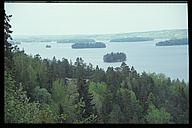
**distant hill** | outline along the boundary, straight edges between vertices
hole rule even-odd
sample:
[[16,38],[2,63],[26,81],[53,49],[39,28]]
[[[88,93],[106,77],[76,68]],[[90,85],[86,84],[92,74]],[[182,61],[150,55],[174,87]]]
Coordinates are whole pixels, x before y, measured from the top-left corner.
[[135,42],[146,41],[150,41],[155,40],[153,38],[141,37],[129,37],[125,38],[119,38],[110,40],[110,42]]
[[170,30],[166,30],[154,31],[138,32],[128,33],[110,34],[107,34],[99,37],[98,35],[96,38],[97,39],[106,39],[110,40],[118,38],[136,37],[144,37],[156,39],[173,39],[188,38],[188,29],[174,29]]
[[175,39],[188,38],[188,29],[173,29],[171,30],[164,30],[154,31],[138,32],[126,33],[108,34],[97,34],[81,35],[83,34],[77,35],[48,35],[30,36],[13,36],[13,40],[14,39],[18,41],[29,41],[27,42],[37,41],[42,42],[46,40],[56,41],[57,40],[82,39],[89,39],[99,41],[106,40],[110,40],[118,38],[136,37],[144,37],[156,39]]

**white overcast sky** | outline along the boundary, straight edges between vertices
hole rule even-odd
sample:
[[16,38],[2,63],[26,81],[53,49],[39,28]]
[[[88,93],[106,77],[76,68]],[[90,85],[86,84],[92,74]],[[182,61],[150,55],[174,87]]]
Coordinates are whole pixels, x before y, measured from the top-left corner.
[[6,14],[13,15],[11,19],[11,23],[13,32],[13,35],[60,35],[83,34],[103,34],[131,32],[148,31],[154,30],[173,29],[188,29],[188,18],[187,3],[5,3],[5,8]]

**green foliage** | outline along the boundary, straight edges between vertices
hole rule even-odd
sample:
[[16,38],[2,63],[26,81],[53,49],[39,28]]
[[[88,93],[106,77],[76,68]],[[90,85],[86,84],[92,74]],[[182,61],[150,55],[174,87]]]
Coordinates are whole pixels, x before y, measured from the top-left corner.
[[103,94],[106,90],[107,89],[107,85],[106,84],[102,82],[103,83],[97,83],[91,82],[89,85],[89,91],[92,93],[96,93],[100,95],[104,95]]
[[135,123],[143,123],[141,122],[140,121],[141,117],[142,119],[142,114],[141,114],[143,110],[142,109],[141,105],[139,103],[138,99],[136,97],[135,93],[131,90],[120,88],[117,93],[119,104],[123,114],[124,118],[124,122]]
[[66,90],[64,88],[64,84],[62,80],[57,80],[53,82],[53,85],[51,93],[52,93],[52,97],[55,102],[59,104],[60,103],[62,103],[64,99],[62,98],[65,97],[65,93],[67,93],[63,91]]
[[156,95],[154,95],[151,91],[148,96],[147,100],[144,105],[144,109],[146,112],[150,104],[153,104],[159,108],[161,106],[159,97]]
[[83,115],[85,112],[85,105],[86,107],[84,100],[83,102],[83,98],[81,97],[75,106],[75,111],[76,109],[75,113],[77,116],[76,117],[76,121],[75,119],[74,123],[93,123],[97,122],[97,115],[93,114],[89,115],[88,117],[84,117],[84,115]]
[[79,94],[79,98],[78,96],[79,101],[81,98],[82,100],[85,104],[84,107],[84,111],[82,112],[82,116],[83,118],[87,118],[94,114],[97,114],[95,113],[96,111],[94,109],[95,104],[92,103],[93,98],[93,94],[89,92],[89,87],[85,80],[81,78],[80,77],[77,81],[77,90]]
[[105,96],[104,98],[107,88],[107,85],[106,84],[102,82],[103,83],[97,83],[91,82],[89,85],[89,92],[93,94],[93,102],[96,103],[95,106],[97,110],[97,112],[98,120],[102,121],[102,104],[104,100]]
[[45,88],[41,88],[38,86],[34,89],[33,93],[34,91],[34,100],[42,104],[42,103],[46,103],[49,104],[53,101],[51,99],[51,95]]
[[40,109],[41,109],[39,117],[40,123],[54,123],[59,122],[60,117],[61,116],[56,114],[56,113],[50,105],[46,104],[42,104]]
[[11,35],[12,31],[10,30],[11,26],[9,22],[10,22],[10,17],[11,19],[12,15],[6,15],[4,10],[4,66],[6,67],[4,67],[7,72],[12,73],[13,73],[13,69],[14,71],[13,66],[14,62],[13,61],[13,52],[12,54],[13,47],[11,43],[10,44],[10,40],[12,40]]
[[4,105],[5,121],[7,123],[38,123],[39,121],[39,115],[40,111],[39,108],[39,104],[34,102],[30,103],[29,100],[29,98],[27,98],[26,93],[23,89],[22,85],[17,88],[15,86],[15,82],[11,77],[10,75],[5,72],[5,78],[4,76],[5,81],[4,86],[5,84],[5,107]]
[[[137,72],[133,67],[130,68],[124,63],[118,68],[109,67],[106,72],[99,68],[98,65],[95,70],[91,65],[87,66],[80,57],[74,65],[70,64],[64,58],[62,61],[58,61],[54,58],[51,60],[43,60],[37,55],[33,57],[27,55],[21,51],[14,52],[14,61],[16,69],[15,84],[14,89],[7,89],[13,91],[20,87],[26,90],[25,94],[28,100],[26,104],[24,104],[25,108],[29,104],[33,106],[34,112],[38,112],[35,117],[36,121],[32,121],[30,122],[55,123],[53,122],[62,123],[91,123],[95,122],[102,123],[146,123],[165,123],[167,118],[169,123],[188,123],[189,117],[188,115],[189,111],[189,97],[188,86],[184,81],[174,80],[172,81],[163,74],[148,74],[144,72],[140,75]],[[7,100],[12,113],[7,114],[8,120],[15,120],[15,122],[28,122],[22,118],[22,120],[15,118],[13,113],[21,114],[14,109],[14,105],[23,103],[14,99],[13,105],[9,105],[11,100]],[[162,116],[167,116],[165,119],[157,118],[151,119],[155,115],[154,113],[160,114]],[[155,111],[149,111],[150,104],[154,104],[156,106]],[[70,75],[75,77],[65,79],[65,77]],[[83,77],[92,79],[82,80]],[[170,118],[166,113],[170,113]],[[89,83],[85,82],[86,80],[90,81]],[[162,108],[166,109],[165,113]],[[80,78],[78,82],[76,78]],[[37,67],[33,65],[39,65]],[[23,86],[19,86],[20,83]],[[11,81],[7,79],[6,81]]]
[[47,89],[48,88],[44,85],[47,85],[47,69],[45,65],[42,61],[42,60],[37,57],[36,55],[34,59],[33,60],[32,56],[29,56],[24,53],[25,52],[19,51],[14,54],[15,72],[15,79],[18,83],[22,83],[24,86],[24,90],[25,88],[27,92],[27,96],[31,97],[32,99],[34,91],[33,93],[34,88],[38,86],[43,87]]
[[140,86],[138,88],[138,93],[139,91],[138,98],[143,102],[145,102],[147,99],[147,97],[152,90],[153,90],[154,84],[153,79],[150,77],[149,77],[144,71],[141,76],[140,82]]
[[113,103],[113,108],[109,115],[109,118],[108,123],[122,123],[122,122],[124,119],[123,113],[122,112],[119,106],[120,105],[114,104]]
[[81,58],[77,57],[76,60],[75,64],[76,68],[74,70],[74,75],[72,75],[76,78],[81,78],[79,77],[85,78],[85,74],[86,74],[84,69],[86,65],[85,66],[84,60],[80,57]]
[[112,93],[108,92],[104,93],[104,99],[102,105],[102,112],[101,110],[102,115],[102,119],[104,123],[108,122],[110,112],[112,111],[113,100],[113,96]]
[[100,70],[97,64],[95,71],[94,69],[94,71],[92,76],[91,77],[92,81],[97,82],[103,82],[107,79],[105,79],[106,75],[105,77],[105,71],[100,68]]
[[153,104],[150,104],[149,107],[147,115],[145,116],[147,123],[161,124],[164,123],[170,123],[171,117],[170,113],[166,112],[164,108],[159,108],[161,109],[156,108]]
[[75,112],[75,102],[78,95],[77,94],[76,86],[75,85],[70,83],[69,85],[65,85],[63,81],[61,80],[57,80],[53,82],[52,95],[52,97],[55,103],[56,103],[59,109],[60,106],[63,110],[63,112],[58,114],[63,114],[66,120],[66,116],[67,114],[67,118],[66,122],[70,122],[74,120],[75,120],[76,117]]
[[86,123],[93,123],[97,122],[97,115],[92,114],[88,117],[86,118],[81,122]]
[[75,111],[76,109],[75,113],[77,116],[76,115],[76,120],[73,122],[76,123],[82,122],[83,116],[82,112],[83,114],[85,110],[84,111],[85,105],[85,101],[84,103],[81,97],[80,99],[78,99],[77,103],[75,105]]

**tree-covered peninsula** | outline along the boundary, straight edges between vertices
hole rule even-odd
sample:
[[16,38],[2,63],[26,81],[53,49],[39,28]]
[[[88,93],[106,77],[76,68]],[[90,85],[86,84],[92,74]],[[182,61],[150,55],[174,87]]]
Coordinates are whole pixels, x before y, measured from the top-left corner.
[[104,43],[100,42],[97,42],[93,43],[76,43],[72,45],[72,48],[75,49],[90,48],[106,48],[106,45]]
[[126,61],[126,54],[121,52],[113,53],[112,51],[109,55],[107,52],[107,54],[103,56],[104,63],[105,62],[121,62]]
[[129,37],[125,38],[119,38],[110,40],[110,42],[137,42],[146,41],[150,41],[155,40],[153,38],[143,37]]
[[157,43],[156,42],[156,46],[167,46],[180,45],[187,45],[188,43],[188,39],[187,38],[183,38],[181,39],[175,39],[163,41],[161,41]]

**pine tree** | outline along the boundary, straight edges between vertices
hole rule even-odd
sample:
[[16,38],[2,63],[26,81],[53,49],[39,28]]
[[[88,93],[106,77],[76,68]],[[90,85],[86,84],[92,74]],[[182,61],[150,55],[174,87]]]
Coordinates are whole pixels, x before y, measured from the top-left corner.
[[12,38],[10,34],[13,32],[10,30],[11,26],[9,23],[10,21],[10,17],[11,19],[12,15],[6,15],[5,10],[4,12],[4,62],[5,66],[4,64],[5,67],[4,67],[7,72],[12,73],[13,71],[13,55],[12,53],[13,47],[11,43],[8,41],[12,40]]
[[89,91],[88,85],[87,85],[85,80],[83,79],[81,78],[83,77],[79,77],[77,83],[77,88],[79,95],[78,99],[80,103],[81,98],[84,103],[84,107],[82,113],[81,113],[83,118],[86,119],[84,118],[88,118],[92,115],[95,115],[96,113],[95,109],[94,108],[95,104],[92,103],[93,97],[94,96],[90,93],[89,93],[88,89]]
[[166,111],[163,107],[159,109],[154,106],[156,105],[150,104],[149,106],[147,116],[146,114],[145,118],[148,124],[149,123],[157,124],[166,123],[170,123],[171,117],[170,113],[166,112]]

